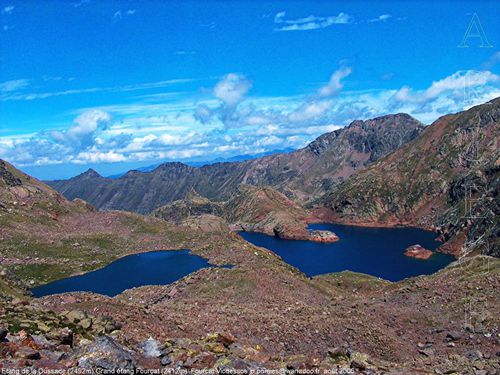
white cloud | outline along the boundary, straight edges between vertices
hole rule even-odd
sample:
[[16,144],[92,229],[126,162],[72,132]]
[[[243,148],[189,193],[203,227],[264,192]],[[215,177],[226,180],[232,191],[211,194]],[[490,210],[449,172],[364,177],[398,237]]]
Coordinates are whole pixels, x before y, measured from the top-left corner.
[[194,116],[197,120],[203,124],[205,124],[211,121],[213,115],[213,111],[206,105],[202,104],[198,106],[197,107],[195,111]]
[[421,104],[428,104],[445,93],[450,93],[458,97],[462,97],[467,94],[467,91],[475,91],[479,88],[490,83],[498,83],[500,80],[500,76],[488,71],[475,71],[469,70],[467,71],[459,71],[449,76],[434,82],[425,90],[414,91],[409,86],[404,86],[394,94],[393,99],[398,102]]
[[221,100],[227,105],[232,107],[238,104],[243,100],[253,84],[245,76],[235,73],[230,73],[225,76],[218,82],[214,88],[214,95]]
[[125,11],[123,11],[120,9],[114,13],[112,18],[113,20],[113,22],[117,22],[121,20],[126,16],[131,16],[135,14],[136,13],[136,9],[129,9]]
[[171,145],[179,145],[187,143],[187,141],[189,137],[189,135],[186,137],[179,135],[163,134],[158,137],[156,141],[157,143],[158,144],[166,146]]
[[74,7],[77,8],[84,5],[88,5],[90,2],[90,0],[82,0],[78,2],[73,4]]
[[[429,83],[428,87],[419,90],[406,86],[396,90],[377,89],[362,91],[346,91],[342,81],[350,72],[350,68],[343,67],[332,73],[327,83],[311,94],[286,97],[257,97],[247,96],[251,85],[244,76],[233,73],[222,78],[211,91],[212,96],[196,100],[178,100],[168,103],[151,104],[142,102],[85,109],[78,113],[72,125],[65,130],[57,130],[22,136],[0,137],[0,155],[20,166],[65,163],[97,163],[130,162],[201,157],[208,159],[215,157],[258,153],[272,150],[302,147],[320,134],[332,131],[357,119],[366,119],[397,112],[406,112],[428,124],[443,114],[456,112],[500,96],[500,78],[489,71],[460,71]],[[470,97],[465,98],[464,85],[474,94]]]
[[378,22],[384,22],[392,18],[392,15],[390,14],[383,14],[375,18],[369,20],[369,22],[373,23]]
[[279,12],[275,15],[274,20],[275,23],[280,23],[284,22],[284,18],[286,14],[286,12],[284,11],[280,11],[282,12]]
[[500,63],[500,51],[497,51],[483,64],[482,65],[485,70],[489,70],[493,68],[496,64]]
[[342,90],[343,86],[341,80],[351,74],[353,68],[347,67],[343,67],[334,72],[331,76],[328,84],[322,87],[318,91],[318,95],[322,97],[327,97],[338,94]]
[[2,13],[5,14],[11,14],[15,8],[15,6],[13,5],[7,5],[9,6],[5,6],[2,10]]
[[123,11],[120,10],[116,11],[113,15],[113,17],[112,17],[114,21],[117,21],[122,19],[123,18],[122,16],[122,12]]
[[94,144],[96,140],[96,135],[98,131],[106,128],[109,124],[111,120],[111,116],[106,112],[98,110],[90,110],[83,113],[75,119],[75,124],[66,131],[53,131],[50,133],[53,139],[60,143],[65,144],[73,148],[86,148]]
[[94,152],[96,151],[89,152],[87,151],[79,153],[73,161],[73,163],[77,164],[98,163],[108,163],[123,162],[128,159],[123,155],[113,151],[103,152]]
[[13,80],[7,81],[0,83],[0,93],[9,93],[15,91],[21,90],[29,85],[29,80],[27,79],[16,79],[18,80]]
[[275,28],[275,31],[302,31],[326,28],[335,24],[347,24],[352,22],[353,18],[348,14],[341,12],[336,16],[332,16],[320,17],[311,15],[307,17],[295,19],[285,19],[286,12],[282,11],[275,15],[274,22],[280,26]]
[[281,144],[283,141],[283,139],[278,137],[274,135],[270,135],[272,136],[265,137],[261,139],[258,140],[256,144],[259,146],[273,146]]
[[288,118],[290,122],[296,123],[300,123],[308,121],[316,120],[326,113],[327,109],[331,108],[332,102],[327,100],[317,101],[307,102],[303,104],[298,108],[294,111],[289,114]]
[[342,67],[332,74],[327,84],[319,88],[315,94],[309,97],[296,98],[288,104],[289,98],[250,99],[246,98],[250,85],[249,81],[243,76],[233,73],[229,74],[219,81],[214,89],[214,96],[222,100],[223,104],[213,108],[205,104],[198,104],[193,116],[196,120],[205,125],[219,122],[223,124],[225,129],[256,127],[265,127],[274,125],[287,124],[291,126],[316,126],[323,121],[331,121],[325,117],[332,104],[331,99],[334,95],[338,95],[343,88],[342,80],[350,74],[352,70],[350,67]]
[[[198,79],[185,78],[187,79],[174,79],[128,85],[124,85],[111,87],[100,87],[76,89],[71,89],[59,91],[30,93],[17,93],[11,92],[0,96],[0,101],[39,100],[53,97],[57,97],[71,95],[96,93],[97,92],[123,92],[143,90],[168,87],[174,85],[188,83],[196,81]],[[18,80],[14,81],[3,82],[5,83],[23,81],[30,82],[27,80]]]
[[178,50],[180,51],[175,51],[174,54],[177,55],[194,55],[197,53],[194,51],[190,51],[182,50]]

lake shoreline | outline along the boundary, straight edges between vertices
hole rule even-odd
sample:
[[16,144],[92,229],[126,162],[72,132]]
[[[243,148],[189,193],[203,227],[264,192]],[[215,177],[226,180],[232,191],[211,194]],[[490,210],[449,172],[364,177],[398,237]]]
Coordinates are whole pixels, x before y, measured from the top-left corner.
[[[191,273],[203,268],[223,267],[224,268],[233,267],[230,265],[224,265],[220,266],[212,264],[208,259],[194,253],[189,249],[166,249],[162,250],[154,250],[150,251],[136,252],[122,256],[106,264],[105,266],[84,272],[80,272],[70,276],[62,278],[43,284],[35,286],[29,289],[30,293],[36,298],[40,298],[48,295],[55,294],[79,292],[86,292],[95,293],[111,297],[113,297],[131,288],[148,285],[167,285],[175,282]],[[60,292],[50,293],[39,295],[38,291],[65,283],[70,283],[78,279],[91,277],[92,274],[96,274],[104,272],[111,267],[115,266],[119,263],[127,262],[127,258],[138,257],[150,254],[151,256],[168,254],[170,255],[174,253],[180,253],[181,256],[192,257],[187,259],[198,260],[200,264],[203,263],[203,267],[195,269],[177,279],[172,280],[166,283],[161,282],[157,284],[151,283],[141,283],[127,287],[116,294],[112,295],[93,290],[82,289],[80,290],[61,290]],[[114,281],[119,278],[112,278],[108,280]],[[129,273],[122,273],[122,277],[125,274],[131,274]],[[130,277],[125,280],[130,281]],[[102,285],[106,285],[106,283],[102,283]],[[146,271],[144,274],[148,274]]]
[[[279,237],[257,232],[238,232],[242,238],[256,246],[264,247],[279,256],[285,262],[298,269],[308,277],[312,277],[323,274],[340,272],[346,270],[365,274],[391,281],[398,281],[408,277],[434,273],[454,261],[453,257],[438,251],[439,245],[435,238],[434,232],[412,227],[377,227],[355,226],[344,224],[318,223],[310,223],[307,228],[311,230],[327,230],[338,234],[340,241],[332,243],[320,243],[304,240],[300,241],[283,239]],[[405,249],[418,244],[431,250],[433,255],[426,260],[405,256]]]

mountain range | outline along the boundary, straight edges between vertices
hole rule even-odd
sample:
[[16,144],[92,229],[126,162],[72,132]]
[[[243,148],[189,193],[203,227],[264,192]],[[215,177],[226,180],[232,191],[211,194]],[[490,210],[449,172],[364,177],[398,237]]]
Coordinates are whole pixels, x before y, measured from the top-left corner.
[[92,170],[68,180],[47,181],[48,184],[56,189],[69,199],[80,198],[87,201],[99,209],[115,209],[131,211],[146,214],[168,203],[185,198],[192,189],[202,196],[214,200],[227,200],[237,193],[241,184],[260,186],[270,186],[297,201],[305,202],[318,197],[359,170],[418,136],[424,128],[422,124],[407,114],[396,114],[365,121],[355,121],[347,127],[321,136],[304,148],[290,153],[272,155],[242,162],[217,163],[200,167],[194,167],[179,163],[164,163],[150,172],[130,171],[118,179],[104,178]]
[[[243,154],[225,158],[223,157],[219,157],[214,159],[204,160],[195,159],[191,160],[185,160],[181,163],[194,167],[200,167],[217,163],[234,162],[239,162],[254,159],[260,158],[265,156],[277,153],[288,153],[294,151],[291,147],[286,149],[269,151],[255,154]],[[141,172],[150,172],[152,171],[162,164],[167,163],[166,162],[162,163],[158,163],[134,169]],[[105,177],[117,179],[121,177],[127,173],[125,172],[107,176]]]
[[[117,209],[147,214],[154,212],[164,218],[176,217],[178,222],[180,213],[199,214],[205,213],[193,199],[193,194],[207,200],[202,206],[211,207],[211,213],[222,217],[233,225],[251,226],[269,234],[280,228],[289,228],[289,234],[281,233],[285,237],[292,237],[312,221],[328,221],[377,226],[411,225],[437,231],[445,244],[440,249],[457,255],[461,251],[473,251],[499,255],[498,192],[500,98],[460,113],[445,115],[427,127],[407,114],[388,115],[364,121],[354,121],[347,127],[322,135],[305,147],[287,154],[276,154],[241,162],[217,163],[200,167],[194,167],[179,163],[164,163],[150,172],[130,171],[118,179],[104,178],[92,170],[68,180],[48,181],[50,185],[69,199],[80,198],[103,210]],[[255,203],[254,211],[264,211],[266,215],[256,215],[249,221],[241,209],[229,210],[238,199],[246,199]],[[251,198],[260,195],[280,200],[289,199],[293,204],[278,205],[288,214],[277,214],[274,205]],[[261,189],[259,193],[249,187],[241,189],[242,185],[253,186]],[[301,207],[301,212],[294,211],[296,206]]]

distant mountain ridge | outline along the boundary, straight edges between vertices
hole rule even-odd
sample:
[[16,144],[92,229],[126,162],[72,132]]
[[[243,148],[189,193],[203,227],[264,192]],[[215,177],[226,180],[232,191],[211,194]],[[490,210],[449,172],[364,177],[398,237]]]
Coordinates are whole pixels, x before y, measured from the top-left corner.
[[130,171],[118,179],[104,178],[92,170],[68,180],[47,181],[47,183],[69,199],[80,198],[85,200],[100,209],[115,209],[147,213],[168,203],[185,198],[192,189],[201,195],[212,200],[227,200],[238,193],[239,185],[270,186],[292,199],[302,202],[318,197],[359,170],[364,169],[368,164],[389,153],[415,138],[423,131],[424,127],[419,121],[406,114],[395,114],[364,121],[354,121],[347,127],[322,135],[304,148],[285,154],[276,154],[242,162],[217,163],[200,167],[194,167],[178,162],[162,164],[150,172]]
[[[196,160],[180,161],[184,164],[194,167],[201,167],[207,165],[218,163],[231,162],[237,162],[249,160],[258,158],[277,153],[288,153],[294,151],[293,147],[281,150],[274,150],[266,152],[255,154],[246,154],[238,155],[226,158],[220,157],[210,160],[194,161]],[[142,172],[150,172],[152,171],[162,164],[167,163],[168,162],[154,164],[138,168],[132,169]],[[121,173],[107,176],[107,177],[115,179],[121,177],[129,171]]]

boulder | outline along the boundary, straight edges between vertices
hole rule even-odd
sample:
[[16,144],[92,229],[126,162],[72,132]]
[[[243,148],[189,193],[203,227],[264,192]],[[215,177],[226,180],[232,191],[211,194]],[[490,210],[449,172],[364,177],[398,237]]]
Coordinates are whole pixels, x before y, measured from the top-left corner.
[[72,323],[78,323],[81,321],[82,321],[87,318],[87,316],[83,311],[77,310],[72,310],[66,314],[66,318]]
[[457,341],[461,339],[462,337],[462,333],[458,331],[451,331],[447,333],[446,337],[446,341]]
[[15,355],[19,358],[31,360],[37,360],[41,358],[40,353],[37,351],[27,346],[26,347],[22,347],[17,350]]
[[99,368],[107,371],[114,372],[118,370],[127,370],[134,371],[136,367],[136,362],[132,355],[119,344],[109,336],[101,336],[84,348],[77,354],[79,367],[85,369],[92,369]]
[[8,332],[8,330],[2,327],[0,327],[0,342],[4,341],[6,339]]
[[45,337],[49,340],[55,341],[62,345],[66,345],[73,346],[73,333],[70,328],[65,327],[64,328],[51,331],[45,334]]
[[79,324],[82,328],[86,330],[90,328],[91,328],[93,321],[92,323],[92,319],[88,318],[84,318],[86,319],[81,320]]

